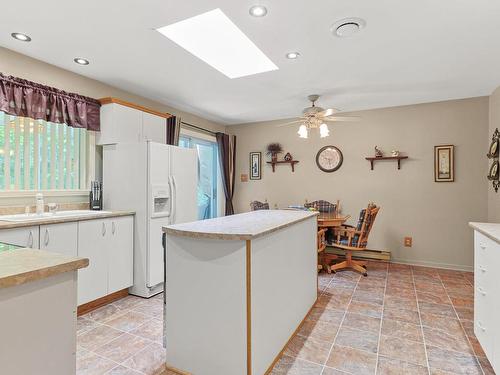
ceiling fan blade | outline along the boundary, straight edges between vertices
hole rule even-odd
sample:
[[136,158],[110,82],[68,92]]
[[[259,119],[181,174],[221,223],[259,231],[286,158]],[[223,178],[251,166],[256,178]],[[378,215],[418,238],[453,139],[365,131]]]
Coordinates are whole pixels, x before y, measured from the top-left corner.
[[339,116],[330,116],[332,117],[327,117],[322,120],[326,121],[347,122],[353,122],[358,121],[362,118],[358,117],[352,116],[343,116],[345,117]]
[[340,112],[336,109],[332,108],[328,108],[318,113],[319,116],[324,117],[330,116],[338,112]]
[[303,120],[296,120],[294,121],[285,123],[277,125],[275,126],[278,127],[282,127],[291,125],[296,124],[303,122]]

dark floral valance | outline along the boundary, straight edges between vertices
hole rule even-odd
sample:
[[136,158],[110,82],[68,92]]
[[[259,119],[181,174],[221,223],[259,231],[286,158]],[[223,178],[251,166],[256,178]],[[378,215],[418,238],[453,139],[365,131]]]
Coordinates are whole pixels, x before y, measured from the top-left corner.
[[100,131],[100,104],[98,100],[53,88],[22,79],[10,76],[6,76],[0,73],[0,110],[8,114],[12,115],[44,120],[50,122],[59,123],[63,123],[76,128],[85,128],[89,130],[96,131]]

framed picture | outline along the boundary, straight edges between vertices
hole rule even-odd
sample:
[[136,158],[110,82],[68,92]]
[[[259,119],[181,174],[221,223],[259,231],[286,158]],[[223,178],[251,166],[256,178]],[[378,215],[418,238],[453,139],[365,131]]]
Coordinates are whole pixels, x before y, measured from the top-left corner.
[[262,156],[261,152],[250,152],[250,180],[257,180],[261,179],[261,156]]
[[435,146],[435,182],[454,182],[454,145],[441,145],[439,146]]

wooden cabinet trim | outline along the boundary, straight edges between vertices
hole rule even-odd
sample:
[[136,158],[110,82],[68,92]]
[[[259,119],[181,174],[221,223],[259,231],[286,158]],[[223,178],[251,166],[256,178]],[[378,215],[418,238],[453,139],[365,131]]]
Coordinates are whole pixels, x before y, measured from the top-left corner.
[[137,110],[155,115],[167,119],[174,116],[172,114],[165,112],[161,112],[139,105],[120,99],[112,97],[107,97],[99,99],[100,105],[104,105],[113,103],[132,108]]

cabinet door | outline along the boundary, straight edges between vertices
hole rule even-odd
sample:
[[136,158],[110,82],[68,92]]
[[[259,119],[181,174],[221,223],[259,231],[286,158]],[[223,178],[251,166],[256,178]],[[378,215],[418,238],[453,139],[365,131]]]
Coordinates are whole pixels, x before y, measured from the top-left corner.
[[45,225],[40,225],[40,249],[56,252],[72,256],[77,256],[78,236],[78,222],[73,222],[67,223]]
[[39,247],[39,226],[32,226],[30,227],[24,227],[9,229],[0,230],[0,241],[10,244],[18,246],[27,247],[38,249]]
[[159,143],[166,144],[166,119],[158,116],[143,112],[142,115],[142,130],[143,140],[148,140]]
[[106,236],[109,230],[110,230],[108,220],[90,220],[88,221],[82,221],[78,223],[78,257],[89,258],[89,267],[78,270],[78,305],[80,305],[107,295],[108,287],[108,258],[106,248]]
[[96,141],[98,145],[113,144],[123,142],[139,142],[142,138],[142,112],[132,108],[112,103],[114,104],[108,104],[101,107],[101,130],[98,134]]
[[133,236],[134,226],[132,215],[131,216],[110,219],[108,222],[110,230],[106,237],[106,246],[108,253],[108,294],[127,288],[133,285],[133,246],[134,240]]

